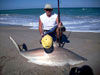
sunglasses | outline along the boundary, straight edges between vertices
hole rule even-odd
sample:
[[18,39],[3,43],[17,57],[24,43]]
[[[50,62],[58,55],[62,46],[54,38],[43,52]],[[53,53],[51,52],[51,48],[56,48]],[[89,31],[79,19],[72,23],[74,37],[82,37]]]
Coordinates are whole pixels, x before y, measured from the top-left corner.
[[47,11],[52,11],[52,9],[44,9]]

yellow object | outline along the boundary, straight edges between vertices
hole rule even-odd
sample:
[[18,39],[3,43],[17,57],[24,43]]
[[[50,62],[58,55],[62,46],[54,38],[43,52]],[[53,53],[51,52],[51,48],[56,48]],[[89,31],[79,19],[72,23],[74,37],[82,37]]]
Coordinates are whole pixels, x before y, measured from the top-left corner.
[[41,41],[43,48],[49,49],[52,45],[53,44],[53,40],[51,36],[47,34],[47,35],[44,36]]

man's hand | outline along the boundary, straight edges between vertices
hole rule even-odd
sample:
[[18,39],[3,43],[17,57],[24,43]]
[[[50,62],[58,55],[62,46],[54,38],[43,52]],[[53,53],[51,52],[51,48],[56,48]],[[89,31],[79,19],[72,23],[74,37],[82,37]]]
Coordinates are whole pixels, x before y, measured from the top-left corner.
[[58,29],[59,28],[63,25],[61,21],[58,25]]
[[67,31],[66,30],[66,29],[63,25],[61,21],[58,25],[58,28],[63,32]]
[[42,33],[41,36],[42,37],[45,35]]
[[43,32],[41,35],[40,43],[41,45],[41,41],[44,36]]

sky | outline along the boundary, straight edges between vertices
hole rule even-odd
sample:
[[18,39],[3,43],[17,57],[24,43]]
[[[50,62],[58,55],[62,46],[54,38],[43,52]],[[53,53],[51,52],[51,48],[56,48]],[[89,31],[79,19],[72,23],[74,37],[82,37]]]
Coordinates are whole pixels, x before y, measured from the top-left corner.
[[[53,8],[57,8],[57,1],[59,0],[0,0],[0,10],[13,9],[19,9],[34,8],[44,8],[44,5],[48,3],[52,5]],[[60,6],[61,8],[64,7],[68,7],[66,8],[73,7],[100,7],[100,0],[60,0]]]

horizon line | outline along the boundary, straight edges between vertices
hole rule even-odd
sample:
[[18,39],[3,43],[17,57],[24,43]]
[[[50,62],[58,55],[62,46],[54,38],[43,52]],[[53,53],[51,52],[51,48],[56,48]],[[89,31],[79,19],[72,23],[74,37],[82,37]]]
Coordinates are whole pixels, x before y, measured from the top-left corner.
[[[0,11],[3,10],[1,11],[6,10],[18,10],[31,9],[45,9],[43,8],[19,8],[15,9],[0,9]],[[100,8],[100,7],[60,7],[61,9],[64,8]],[[52,8],[55,9],[59,9],[56,7]]]

